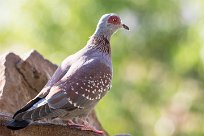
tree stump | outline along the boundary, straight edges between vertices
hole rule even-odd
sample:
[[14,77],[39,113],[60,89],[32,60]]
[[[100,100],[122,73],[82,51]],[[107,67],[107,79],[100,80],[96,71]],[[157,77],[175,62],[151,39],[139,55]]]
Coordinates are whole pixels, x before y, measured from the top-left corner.
[[[86,131],[77,130],[79,129],[70,128],[64,124],[42,123],[38,122],[31,124],[27,127],[21,130],[14,131],[6,128],[5,123],[12,118],[12,115],[19,109],[23,106],[31,99],[35,97],[38,93],[44,86],[53,74],[57,67],[58,66],[47,60],[41,55],[37,51],[33,50],[25,56],[21,58],[17,55],[13,53],[7,53],[1,56],[0,57],[0,136],[97,136],[99,135],[92,132]],[[96,116],[94,110],[89,116],[90,123],[96,127],[96,128],[105,132],[104,134],[99,136],[106,136],[108,135],[104,130],[101,125]]]

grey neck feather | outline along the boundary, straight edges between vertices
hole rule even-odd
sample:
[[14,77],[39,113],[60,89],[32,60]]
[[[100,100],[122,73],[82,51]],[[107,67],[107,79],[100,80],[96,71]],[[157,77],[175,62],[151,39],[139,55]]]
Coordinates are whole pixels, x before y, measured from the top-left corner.
[[112,36],[112,32],[106,28],[102,28],[104,27],[102,26],[99,27],[99,25],[96,29],[95,33],[92,35],[95,37],[105,37],[109,42],[111,37]]
[[87,44],[87,47],[94,49],[95,49],[100,52],[104,53],[110,56],[111,54],[110,39],[110,38],[112,34],[109,32],[108,34],[108,31],[104,31],[104,29],[101,29],[97,27],[96,31],[95,32],[90,38],[90,39]]
[[96,29],[93,35],[95,37],[100,37],[102,36],[105,37],[109,42],[112,35],[114,32],[113,28],[108,25],[107,23],[107,19],[108,19],[110,15],[113,15],[111,14],[107,14],[103,16],[102,17],[99,21],[97,25]]

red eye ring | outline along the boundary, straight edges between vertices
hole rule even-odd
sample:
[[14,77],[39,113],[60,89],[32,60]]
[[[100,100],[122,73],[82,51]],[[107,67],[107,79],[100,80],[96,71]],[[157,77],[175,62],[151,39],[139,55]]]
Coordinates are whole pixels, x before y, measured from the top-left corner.
[[114,15],[109,17],[108,22],[109,23],[116,25],[122,24],[121,23],[121,21],[119,17]]

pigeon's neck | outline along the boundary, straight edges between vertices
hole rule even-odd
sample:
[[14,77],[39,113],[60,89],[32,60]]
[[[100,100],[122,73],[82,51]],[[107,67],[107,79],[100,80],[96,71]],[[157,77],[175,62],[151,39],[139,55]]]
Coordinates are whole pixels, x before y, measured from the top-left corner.
[[112,34],[112,32],[108,29],[104,28],[100,27],[101,28],[97,27],[96,30],[93,35],[95,37],[103,37],[107,39],[109,42]]
[[111,55],[110,39],[110,36],[105,35],[101,33],[100,34],[98,33],[94,33],[90,38],[90,39],[87,45],[89,47],[97,50],[106,54]]

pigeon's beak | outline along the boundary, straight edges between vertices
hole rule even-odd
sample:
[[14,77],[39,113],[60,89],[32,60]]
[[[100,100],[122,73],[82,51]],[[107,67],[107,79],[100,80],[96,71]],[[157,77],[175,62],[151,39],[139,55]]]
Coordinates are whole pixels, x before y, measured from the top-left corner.
[[127,30],[129,30],[129,27],[127,25],[123,24],[122,23],[122,27]]

